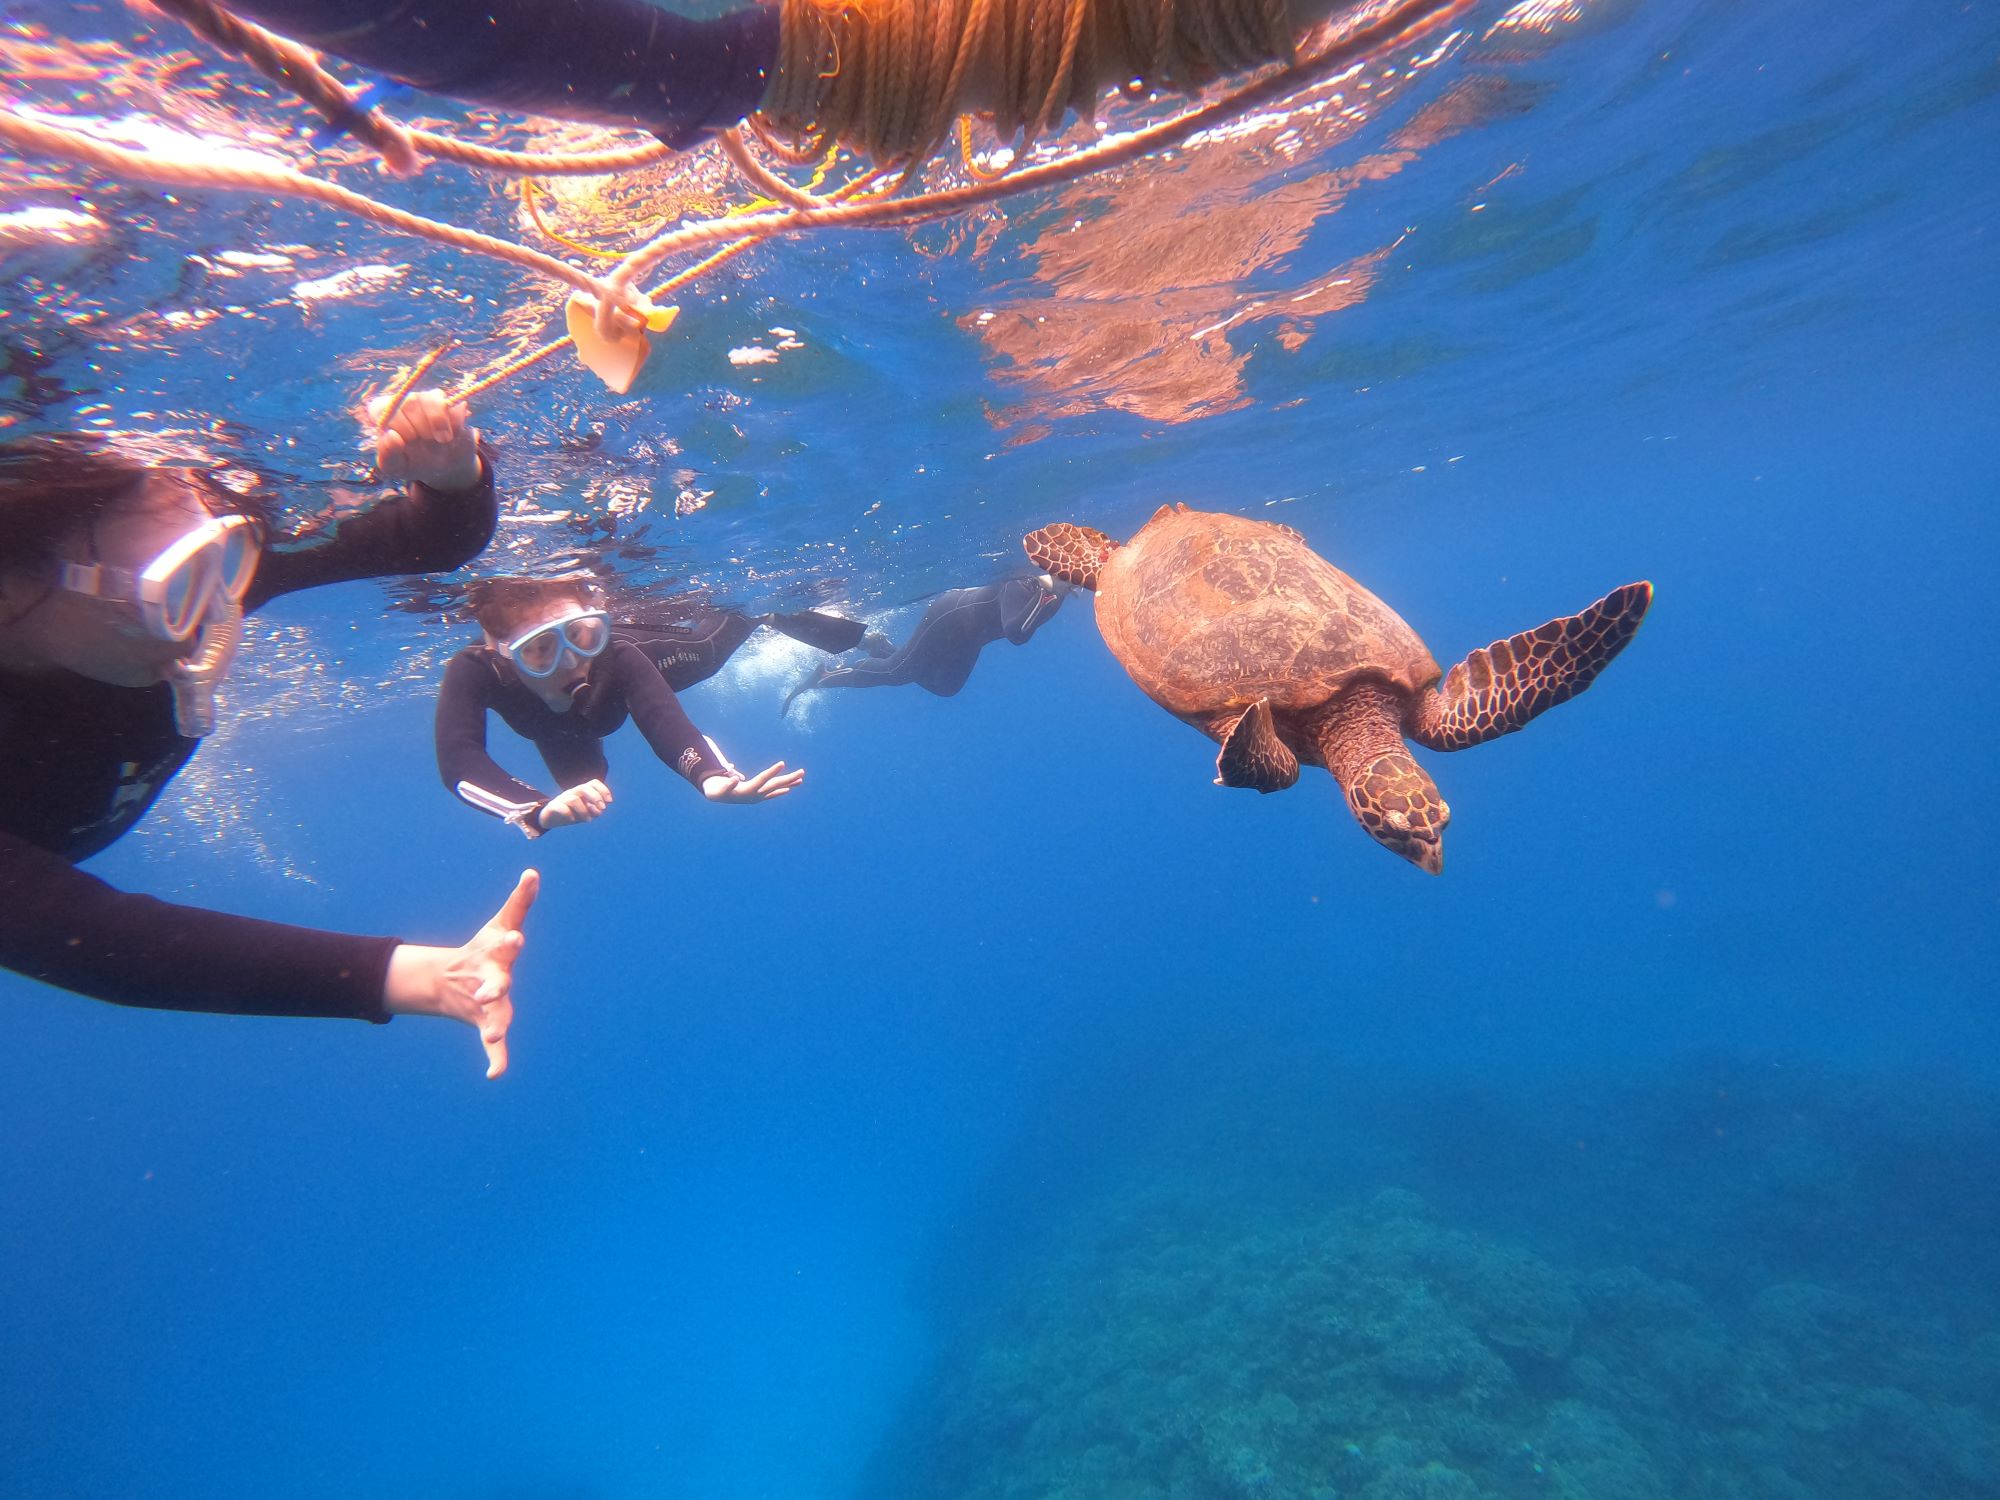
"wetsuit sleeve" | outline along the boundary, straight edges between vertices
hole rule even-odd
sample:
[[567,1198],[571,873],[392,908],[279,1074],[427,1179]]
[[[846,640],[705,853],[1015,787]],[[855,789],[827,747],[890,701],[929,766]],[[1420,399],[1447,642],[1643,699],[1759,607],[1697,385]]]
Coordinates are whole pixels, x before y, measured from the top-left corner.
[[717,19],[689,18],[648,0],[429,0],[418,6],[406,0],[231,0],[230,9],[300,41],[430,92],[494,107],[587,122],[650,129],[676,149],[695,144],[707,130],[732,126],[759,106],[779,51],[779,7],[748,3]]
[[706,777],[733,773],[693,724],[656,666],[632,645],[621,643],[613,647],[613,668],[631,718],[661,761],[699,788]]
[[538,740],[536,744],[544,762],[559,787],[565,790],[593,779],[604,780],[608,775],[608,762],[603,752],[601,741],[593,736]]
[[402,494],[326,526],[327,540],[294,549],[266,551],[244,605],[251,612],[274,597],[309,587],[390,575],[451,571],[476,557],[491,539],[497,519],[497,503],[491,462],[482,450],[479,483],[467,490],[448,493],[415,482]]
[[90,997],[126,1006],[215,1013],[388,1021],[381,999],[389,962],[399,940],[345,935],[233,916],[122,892],[48,852],[11,835],[0,835],[0,964],[22,975]]
[[517,827],[530,839],[544,833],[536,818],[549,796],[507,774],[486,750],[487,689],[494,679],[491,669],[474,655],[461,652],[448,662],[438,699],[434,726],[435,748],[440,775],[447,788],[471,806]]

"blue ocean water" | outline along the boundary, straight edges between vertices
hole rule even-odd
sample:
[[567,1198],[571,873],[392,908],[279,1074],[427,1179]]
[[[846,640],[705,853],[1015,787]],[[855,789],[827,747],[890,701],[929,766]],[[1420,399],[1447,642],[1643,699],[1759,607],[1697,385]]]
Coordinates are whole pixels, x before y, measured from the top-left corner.
[[[259,624],[219,734],[139,830],[90,866],[127,889],[282,920],[455,942],[487,915],[529,853],[546,878],[519,973],[513,1071],[487,1085],[460,1029],[235,1020],[118,1010],[0,976],[0,1494],[31,1496],[965,1497],[2000,1496],[2000,1122],[1990,566],[2000,363],[2000,20],[1983,5],[1624,4],[1571,7],[1548,37],[1489,33],[1504,6],[1474,11],[1465,42],[1354,115],[1305,110],[975,221],[762,248],[697,295],[630,398],[553,364],[478,403],[513,503],[482,571],[598,566],[641,588],[761,609],[823,603],[905,631],[931,592],[1000,575],[1028,527],[1067,518],[1127,535],[1165,500],[1285,520],[1399,609],[1444,661],[1646,576],[1659,592],[1645,629],[1589,693],[1493,746],[1425,759],[1455,811],[1437,881],[1376,848],[1317,772],[1269,799],[1213,788],[1211,749],[1134,690],[1076,598],[1026,647],[990,647],[963,694],[823,693],[777,713],[811,655],[766,641],[686,703],[741,765],[804,764],[801,792],[765,808],[709,807],[625,735],[610,747],[618,804],[601,823],[525,846],[450,798],[430,763],[430,687],[468,631],[444,586],[356,584],[281,602]],[[115,186],[6,162],[9,199],[73,203],[105,227],[82,253],[9,267],[7,408],[28,424],[173,429],[289,479],[301,510],[359,474],[358,396],[450,335],[457,370],[543,323],[554,299],[531,280],[298,206]],[[286,117],[261,87],[114,6],[25,4],[9,43],[115,40],[137,64],[15,71],[12,88],[50,108],[111,120],[191,89],[190,129]],[[384,185],[356,158],[342,180],[499,232],[522,232],[501,189],[470,177]],[[600,234],[629,204],[566,204]]]

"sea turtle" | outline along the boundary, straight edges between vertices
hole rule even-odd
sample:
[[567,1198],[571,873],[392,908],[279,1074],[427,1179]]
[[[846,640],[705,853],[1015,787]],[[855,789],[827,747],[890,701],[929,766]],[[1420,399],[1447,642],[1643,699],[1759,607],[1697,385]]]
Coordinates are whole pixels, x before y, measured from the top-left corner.
[[1165,505],[1123,546],[1093,528],[1060,522],[1029,534],[1023,543],[1034,564],[1055,577],[1096,592],[1096,621],[1109,648],[1148,697],[1220,743],[1216,784],[1274,793],[1295,783],[1300,762],[1326,767],[1341,784],[1352,812],[1378,841],[1434,875],[1442,870],[1442,835],[1450,813],[1431,778],[1411,757],[1405,738],[1436,750],[1457,750],[1499,737],[1585,689],[1636,632],[1652,599],[1650,582],[1628,583],[1582,611],[1476,650],[1445,674],[1412,629],[1380,599],[1314,552],[1299,533],[1284,525]]

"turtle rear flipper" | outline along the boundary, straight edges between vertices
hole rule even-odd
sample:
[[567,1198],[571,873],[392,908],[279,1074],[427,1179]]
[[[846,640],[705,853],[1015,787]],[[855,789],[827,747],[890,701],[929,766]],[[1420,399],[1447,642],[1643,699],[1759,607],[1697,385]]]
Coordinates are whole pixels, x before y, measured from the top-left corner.
[[1220,733],[1221,749],[1216,761],[1216,784],[1227,787],[1249,787],[1266,794],[1290,788],[1298,780],[1299,764],[1295,755],[1277,734],[1268,699],[1261,698],[1232,721],[1225,719]]
[[1574,616],[1559,618],[1474,651],[1449,671],[1440,685],[1425,692],[1408,727],[1410,738],[1432,749],[1457,750],[1518,730],[1538,714],[1580,693],[1634,636],[1652,600],[1652,584],[1641,581],[1621,587]]
[[1062,581],[1095,591],[1101,566],[1117,544],[1107,535],[1095,529],[1070,523],[1055,523],[1032,532],[1024,538],[1024,549],[1036,567]]

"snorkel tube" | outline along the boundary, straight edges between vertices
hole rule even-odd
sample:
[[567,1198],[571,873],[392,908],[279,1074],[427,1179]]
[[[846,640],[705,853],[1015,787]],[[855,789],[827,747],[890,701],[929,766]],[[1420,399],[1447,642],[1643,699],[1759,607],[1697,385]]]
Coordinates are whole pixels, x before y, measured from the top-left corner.
[[1021,622],[1017,644],[1021,644],[1060,610],[1064,599],[1070,591],[1071,585],[1044,573],[1029,576],[1025,581],[1027,585],[1038,590],[1038,595],[1027,611]]
[[167,668],[166,678],[172,690],[177,731],[186,738],[201,739],[212,733],[216,725],[215,690],[228,671],[241,644],[244,616],[241,604],[236,600],[219,599],[212,607],[200,633],[197,652]]

